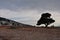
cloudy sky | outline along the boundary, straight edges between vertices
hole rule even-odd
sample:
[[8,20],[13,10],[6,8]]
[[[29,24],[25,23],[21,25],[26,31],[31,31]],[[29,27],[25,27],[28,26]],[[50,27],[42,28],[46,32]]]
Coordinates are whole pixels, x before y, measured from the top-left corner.
[[44,13],[48,12],[52,14],[52,18],[55,19],[56,22],[53,24],[56,26],[60,26],[60,0],[0,0],[0,17],[4,17],[9,19],[14,20],[21,23],[33,25],[36,25],[37,20],[39,19],[41,14]]

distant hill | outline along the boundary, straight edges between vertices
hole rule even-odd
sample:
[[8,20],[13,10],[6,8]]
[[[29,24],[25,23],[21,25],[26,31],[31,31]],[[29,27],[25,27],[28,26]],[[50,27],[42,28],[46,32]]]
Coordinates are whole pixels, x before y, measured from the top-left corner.
[[6,18],[0,17],[0,26],[4,26],[2,25],[6,26],[10,26],[19,27],[17,26],[22,27],[31,27],[31,25],[29,25],[17,22],[13,20],[8,19]]

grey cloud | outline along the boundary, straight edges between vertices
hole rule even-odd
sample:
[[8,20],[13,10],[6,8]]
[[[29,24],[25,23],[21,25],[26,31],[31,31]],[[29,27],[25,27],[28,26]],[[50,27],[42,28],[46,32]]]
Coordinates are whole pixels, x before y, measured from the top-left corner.
[[38,9],[40,8],[45,10],[49,10],[56,11],[54,10],[59,11],[60,11],[60,0],[3,0],[5,1],[1,0],[0,1],[0,8],[4,8],[8,9],[15,10],[19,8],[29,8],[33,9],[31,8]]
[[[56,16],[59,17],[60,16],[59,13],[57,11],[60,11],[60,0],[0,0],[0,16],[6,17],[6,18],[10,18],[17,21],[19,21],[25,23],[34,25],[33,24],[36,24],[36,21],[40,18],[40,14],[41,12],[46,12],[47,11],[49,12],[50,11],[51,13],[54,13],[54,15],[56,15],[56,16],[53,16],[57,20],[56,25],[58,25],[57,23],[60,23],[58,22],[58,18],[56,18]],[[14,11],[12,11],[13,9]],[[8,14],[7,16],[6,14]],[[57,16],[58,14],[59,16]],[[15,11],[15,10],[17,10]],[[1,10],[2,10],[2,11]],[[54,13],[55,12],[55,13]],[[15,18],[14,18],[15,17]]]

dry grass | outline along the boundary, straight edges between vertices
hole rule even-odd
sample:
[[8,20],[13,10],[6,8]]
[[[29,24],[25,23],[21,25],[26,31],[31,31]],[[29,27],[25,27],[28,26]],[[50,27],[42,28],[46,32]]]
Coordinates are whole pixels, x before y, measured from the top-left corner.
[[10,26],[2,26],[4,27],[0,26],[0,40],[60,40],[60,28],[58,27],[54,28],[54,27],[49,28],[39,27],[41,28],[33,27],[19,27],[15,29],[10,29],[9,30]]

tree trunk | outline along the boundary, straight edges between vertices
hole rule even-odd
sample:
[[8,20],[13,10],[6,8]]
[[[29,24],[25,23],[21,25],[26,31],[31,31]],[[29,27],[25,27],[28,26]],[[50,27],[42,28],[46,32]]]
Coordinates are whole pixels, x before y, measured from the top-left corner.
[[47,23],[46,25],[45,23],[45,27],[48,27]]

